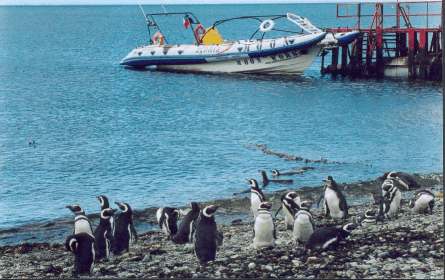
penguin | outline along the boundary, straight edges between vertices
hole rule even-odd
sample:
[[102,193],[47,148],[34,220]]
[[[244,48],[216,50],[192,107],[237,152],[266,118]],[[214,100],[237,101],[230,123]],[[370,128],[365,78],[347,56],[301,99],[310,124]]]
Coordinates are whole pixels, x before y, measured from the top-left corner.
[[196,227],[194,235],[194,252],[201,265],[211,261],[215,260],[216,256],[216,252],[219,235],[217,228],[214,215],[219,206],[210,205],[202,209],[196,221]]
[[414,212],[419,213],[427,213],[432,214],[433,206],[434,208],[434,202],[435,196],[431,191],[427,190],[423,189],[425,190],[420,190],[415,193],[413,198],[410,201],[409,206]]
[[94,232],[95,242],[96,260],[104,259],[102,258],[108,259],[110,255],[111,244],[113,237],[113,233],[111,223],[111,218],[113,217],[115,210],[110,208],[106,208],[101,211],[100,216],[100,221]]
[[73,234],[86,233],[93,237],[94,238],[93,232],[90,220],[88,218],[85,214],[85,212],[78,204],[75,204],[71,205],[67,205],[66,208],[67,208],[73,212],[75,216],[74,221],[74,227]]
[[179,209],[168,207],[162,207],[157,210],[156,215],[159,226],[164,233],[168,236],[170,237],[176,234],[177,232],[177,223],[180,213]]
[[273,219],[270,211],[272,206],[273,205],[269,202],[266,201],[261,203],[258,209],[258,214],[255,219],[254,228],[254,234],[253,245],[255,249],[259,249],[273,247],[275,246],[276,235],[276,231]]
[[346,239],[356,227],[356,225],[352,223],[349,223],[343,226],[325,227],[316,229],[311,235],[305,245],[305,248],[307,252],[314,250],[318,250],[336,249],[340,241]]
[[282,209],[284,213],[284,222],[288,230],[293,228],[294,220],[294,216],[296,212],[300,207],[301,203],[301,199],[295,191],[290,191],[282,196],[281,199],[281,204],[280,208],[276,211],[275,218],[280,211]]
[[[97,198],[99,201],[101,206],[101,210],[103,210],[109,208],[110,208],[110,206],[108,198],[104,195],[101,195],[97,196]],[[111,225],[111,229],[115,228],[114,227],[114,219],[113,214],[109,219],[109,221]]]
[[112,250],[113,254],[117,255],[122,253],[124,251],[129,251],[130,243],[137,241],[137,234],[133,224],[132,214],[133,214],[132,210],[129,204],[119,202],[115,202],[116,206],[117,204],[121,211],[116,217],[114,231],[113,229]]
[[400,207],[401,197],[401,192],[395,185],[393,180],[391,179],[386,179],[383,183],[381,187],[382,188],[383,206],[383,212],[386,218],[396,218]]
[[294,220],[293,229],[293,236],[294,240],[297,244],[300,243],[305,244],[309,239],[313,232],[315,227],[313,222],[312,215],[309,210],[308,208],[302,208],[296,212]]
[[171,238],[173,242],[179,244],[183,244],[188,242],[192,242],[192,238],[194,229],[194,224],[199,215],[200,211],[200,208],[197,202],[191,202],[191,210],[187,212],[187,213],[181,221],[177,232]]
[[280,171],[276,169],[272,170],[271,171],[273,177],[284,176],[288,176],[293,175],[302,174],[307,171],[315,169],[314,167],[310,167],[306,166],[298,169],[294,169],[289,171],[280,172]]
[[257,181],[254,179],[249,179],[248,181],[250,185],[251,191],[251,210],[253,214],[255,220],[257,213],[259,207],[262,202],[266,201],[266,197],[265,196],[259,187]]
[[377,212],[371,209],[369,209],[365,211],[364,215],[361,219],[360,224],[361,226],[365,226],[375,224],[377,224],[377,220],[378,220],[377,216]]
[[322,180],[325,182],[324,195],[324,209],[326,217],[331,217],[335,219],[346,219],[348,216],[348,208],[346,200],[344,196],[339,187],[332,177],[333,176],[328,176],[326,180]]
[[76,276],[80,275],[91,274],[93,271],[94,262],[95,258],[94,237],[93,237],[86,233],[78,233],[67,237],[65,244],[66,249],[71,252],[75,255],[73,275]]
[[398,187],[402,190],[410,190],[417,189],[421,188],[421,187],[416,180],[412,175],[405,172],[401,172],[391,171],[392,172],[387,172],[383,174],[384,175],[378,178],[383,181],[387,179],[391,179],[397,182]]
[[266,172],[264,170],[260,170],[261,175],[262,177],[263,183],[263,187],[266,187],[270,182],[284,184],[292,184],[293,182],[293,180],[291,179],[285,180],[287,179],[280,180],[282,179],[269,179],[267,176]]

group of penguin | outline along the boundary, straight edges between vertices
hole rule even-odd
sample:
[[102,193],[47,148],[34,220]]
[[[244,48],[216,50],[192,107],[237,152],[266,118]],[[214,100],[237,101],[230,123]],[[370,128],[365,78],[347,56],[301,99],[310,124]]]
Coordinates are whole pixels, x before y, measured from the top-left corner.
[[[169,238],[173,242],[177,244],[193,243],[194,247],[194,252],[198,260],[202,264],[215,260],[217,248],[222,245],[223,236],[221,232],[217,230],[217,227],[214,216],[218,207],[214,205],[208,205],[201,210],[197,202],[191,202],[191,209],[186,210],[184,211],[176,208],[168,207],[159,208],[156,213],[156,217],[160,228]],[[178,221],[181,216],[183,216],[179,224],[179,228],[177,225]]]
[[[354,229],[388,219],[396,218],[399,211],[402,194],[401,191],[421,188],[412,175],[402,172],[388,172],[378,179],[383,181],[379,193],[379,198],[376,202],[379,206],[378,210],[370,208],[353,222],[337,226],[327,226],[316,228],[310,210],[312,201],[302,201],[295,191],[288,192],[281,197],[281,205],[275,215],[282,209],[284,213],[284,221],[286,228],[292,230],[292,234],[295,244],[304,246],[305,252],[309,253],[313,250],[335,249],[341,241],[346,239]],[[251,190],[251,209],[254,219],[254,233],[253,246],[257,249],[273,247],[277,238],[274,220],[271,211],[272,205],[266,198],[255,179],[248,180]],[[317,206],[323,198],[324,216],[343,221],[348,218],[348,206],[345,197],[332,176],[328,176],[324,183],[324,189]],[[430,190],[420,189],[414,193],[413,197],[410,201],[409,206],[416,213],[432,213],[435,196]]]
[[108,259],[111,253],[118,255],[125,251],[129,251],[130,244],[137,241],[137,234],[133,224],[133,213],[129,204],[122,202],[115,202],[121,211],[116,214],[117,210],[110,208],[109,201],[106,196],[102,195],[97,197],[100,203],[101,208],[99,224],[93,232],[91,223],[81,206],[76,204],[66,206],[74,215],[74,227],[73,234],[67,237],[65,244],[66,249],[75,255],[73,275],[89,274],[93,271],[94,262],[103,259]]
[[[336,226],[327,226],[316,228],[310,209],[312,205],[311,201],[301,199],[295,191],[289,191],[281,197],[281,205],[273,218],[271,211],[272,205],[266,198],[255,179],[249,179],[251,209],[254,221],[253,232],[253,248],[258,249],[274,247],[277,238],[275,223],[275,218],[281,209],[284,213],[284,222],[287,229],[292,230],[292,234],[295,244],[304,246],[305,252],[309,253],[313,250],[335,249],[341,241],[346,239],[357,227],[397,217],[399,211],[401,199],[401,190],[419,189],[420,187],[411,175],[401,172],[389,172],[378,178],[383,180],[380,190],[380,196],[376,201],[379,206],[379,210],[369,209],[358,219],[352,223]],[[66,249],[75,254],[74,271],[75,275],[91,273],[95,261],[109,258],[111,252],[116,255],[129,250],[130,243],[137,241],[137,234],[134,227],[131,208],[127,203],[115,202],[121,211],[115,215],[116,210],[111,208],[106,196],[102,195],[97,197],[101,204],[100,222],[93,233],[91,224],[84,211],[79,205],[72,205],[66,206],[74,213],[74,233],[66,238]],[[215,214],[219,206],[209,205],[201,209],[197,202],[191,202],[191,208],[186,210],[170,207],[159,208],[156,213],[157,222],[162,232],[166,234],[171,241],[177,244],[193,243],[195,255],[201,264],[215,260],[218,247],[222,245],[223,235],[217,229]],[[323,199],[324,216],[343,221],[348,218],[348,207],[345,197],[332,176],[328,176],[324,183],[324,191],[318,202]],[[416,191],[409,205],[415,212],[432,214],[435,196],[431,191],[423,189]]]

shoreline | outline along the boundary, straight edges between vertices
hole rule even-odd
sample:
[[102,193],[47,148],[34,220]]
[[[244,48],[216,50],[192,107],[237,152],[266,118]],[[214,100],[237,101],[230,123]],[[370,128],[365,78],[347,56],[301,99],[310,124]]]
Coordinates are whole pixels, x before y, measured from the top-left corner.
[[[249,210],[244,198],[208,202],[221,205],[217,212],[216,218],[234,213],[241,213],[245,216],[228,223],[218,223],[219,230],[223,232],[224,238],[223,244],[218,250],[216,260],[205,266],[200,266],[194,255],[192,244],[178,245],[173,243],[159,230],[139,234],[139,241],[130,248],[130,252],[119,256],[112,256],[110,260],[96,263],[92,277],[121,278],[141,277],[150,278],[260,278],[378,278],[444,278],[443,219],[443,197],[438,195],[432,215],[416,214],[409,210],[406,202],[411,196],[411,192],[403,192],[403,201],[398,219],[385,220],[383,224],[368,225],[355,230],[348,240],[340,244],[338,250],[311,254],[309,258],[304,255],[302,247],[294,244],[292,240],[292,232],[285,229],[282,216],[278,215],[276,247],[258,252],[252,246],[252,225]],[[61,277],[72,277],[73,255],[65,250],[64,245],[59,243],[24,243],[19,245],[7,246],[0,246],[0,278]],[[369,208],[371,200],[370,194],[376,185],[376,180],[351,184],[341,184],[348,200],[352,202],[354,197],[363,197],[362,202],[351,203],[349,222]],[[443,174],[431,174],[416,176],[420,184],[436,193],[443,192]],[[333,225],[333,221],[322,217],[322,208],[311,208],[316,227]],[[316,188],[298,190],[306,200],[315,197],[319,194]],[[279,206],[276,202],[284,191],[265,194],[274,204],[274,211]],[[139,212],[137,218],[143,217],[152,211]]]
[[[65,237],[71,233],[72,229],[72,217],[60,218],[49,221],[28,224],[21,226],[0,230],[0,247],[5,246],[13,246],[25,243],[63,243]],[[250,216],[250,192],[239,195],[234,195],[230,198],[224,198],[207,201],[197,201],[201,205],[215,204],[220,206],[217,217],[217,223],[226,225],[230,224],[233,220],[244,220]],[[379,188],[380,184],[376,179],[372,180],[347,183],[342,183],[338,182],[345,194],[349,205],[358,205],[368,203],[372,203],[372,193]],[[156,207],[151,207],[139,210],[134,210],[134,220],[137,231],[140,234],[159,230],[156,220]],[[424,188],[430,188],[438,184],[443,185],[443,173],[437,173],[419,174],[413,173],[416,179]],[[317,186],[303,186],[297,189],[293,189],[301,196],[303,200],[310,200],[314,203],[312,209],[316,207],[317,200],[322,190],[322,185]],[[290,188],[269,192],[267,186],[263,191],[268,199],[273,203],[273,213],[280,207],[280,196],[292,188]],[[98,223],[99,213],[93,213],[87,215],[90,219],[94,228]],[[179,209],[185,209],[189,205],[182,205]]]

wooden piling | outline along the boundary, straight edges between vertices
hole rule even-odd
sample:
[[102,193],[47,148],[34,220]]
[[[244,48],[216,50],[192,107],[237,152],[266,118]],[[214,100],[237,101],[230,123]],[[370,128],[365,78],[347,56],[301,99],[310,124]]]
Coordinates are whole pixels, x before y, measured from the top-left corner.
[[347,73],[347,67],[348,49],[348,45],[344,45],[342,46],[341,57],[341,73],[342,75],[346,75]]
[[408,75],[410,79],[414,79],[416,76],[415,56],[415,49],[416,33],[414,29],[413,28],[409,28],[408,33]]

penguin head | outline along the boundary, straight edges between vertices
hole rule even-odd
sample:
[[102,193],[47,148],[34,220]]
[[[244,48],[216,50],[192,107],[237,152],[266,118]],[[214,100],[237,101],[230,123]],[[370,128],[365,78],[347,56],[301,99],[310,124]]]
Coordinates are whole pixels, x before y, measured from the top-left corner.
[[116,210],[111,208],[106,208],[102,210],[100,214],[100,218],[103,219],[110,219],[114,214]]
[[84,210],[80,207],[81,206],[77,204],[73,204],[71,205],[67,205],[66,208],[67,208],[76,215],[83,215],[85,214]]
[[389,191],[391,191],[391,190],[394,186],[394,181],[391,179],[387,179],[383,182],[382,186],[383,196],[385,198],[389,195]]
[[117,204],[119,208],[123,213],[128,213],[132,214],[132,210],[129,204],[128,203],[120,202],[115,202],[116,206]]
[[325,186],[330,187],[335,187],[336,185],[336,184],[332,176],[329,175],[328,177],[327,175],[327,179],[324,179],[323,182],[325,182]]
[[348,224],[343,225],[342,229],[346,232],[350,234],[353,230],[357,228],[357,225],[353,223],[346,223]]
[[262,202],[261,202],[258,208],[258,210],[270,210],[272,208],[272,204],[270,202],[266,201]]
[[204,208],[202,212],[204,216],[208,218],[213,217],[213,216],[218,208],[218,206],[213,205],[209,205]]
[[291,191],[287,193],[285,197],[289,199],[294,200],[298,195],[295,191]]
[[196,202],[191,202],[191,208],[192,210],[190,211],[196,212],[200,210],[199,204]]
[[312,206],[312,201],[306,200],[305,200],[301,202],[300,207],[302,209],[309,210]]
[[279,176],[280,174],[281,173],[277,170],[275,169],[271,171],[273,177],[274,176]]
[[75,236],[73,235],[69,235],[71,236],[68,236],[65,243],[65,247],[67,251],[70,251],[74,253],[77,251],[78,245],[79,245],[77,240]]
[[365,211],[365,218],[374,218],[376,214],[376,211],[372,210],[373,209],[369,209]]
[[101,209],[105,209],[110,207],[108,198],[104,195],[101,195],[97,196],[98,201],[99,200],[101,207]]
[[249,179],[248,182],[252,190],[253,189],[257,189],[259,188],[258,183],[255,179]]

